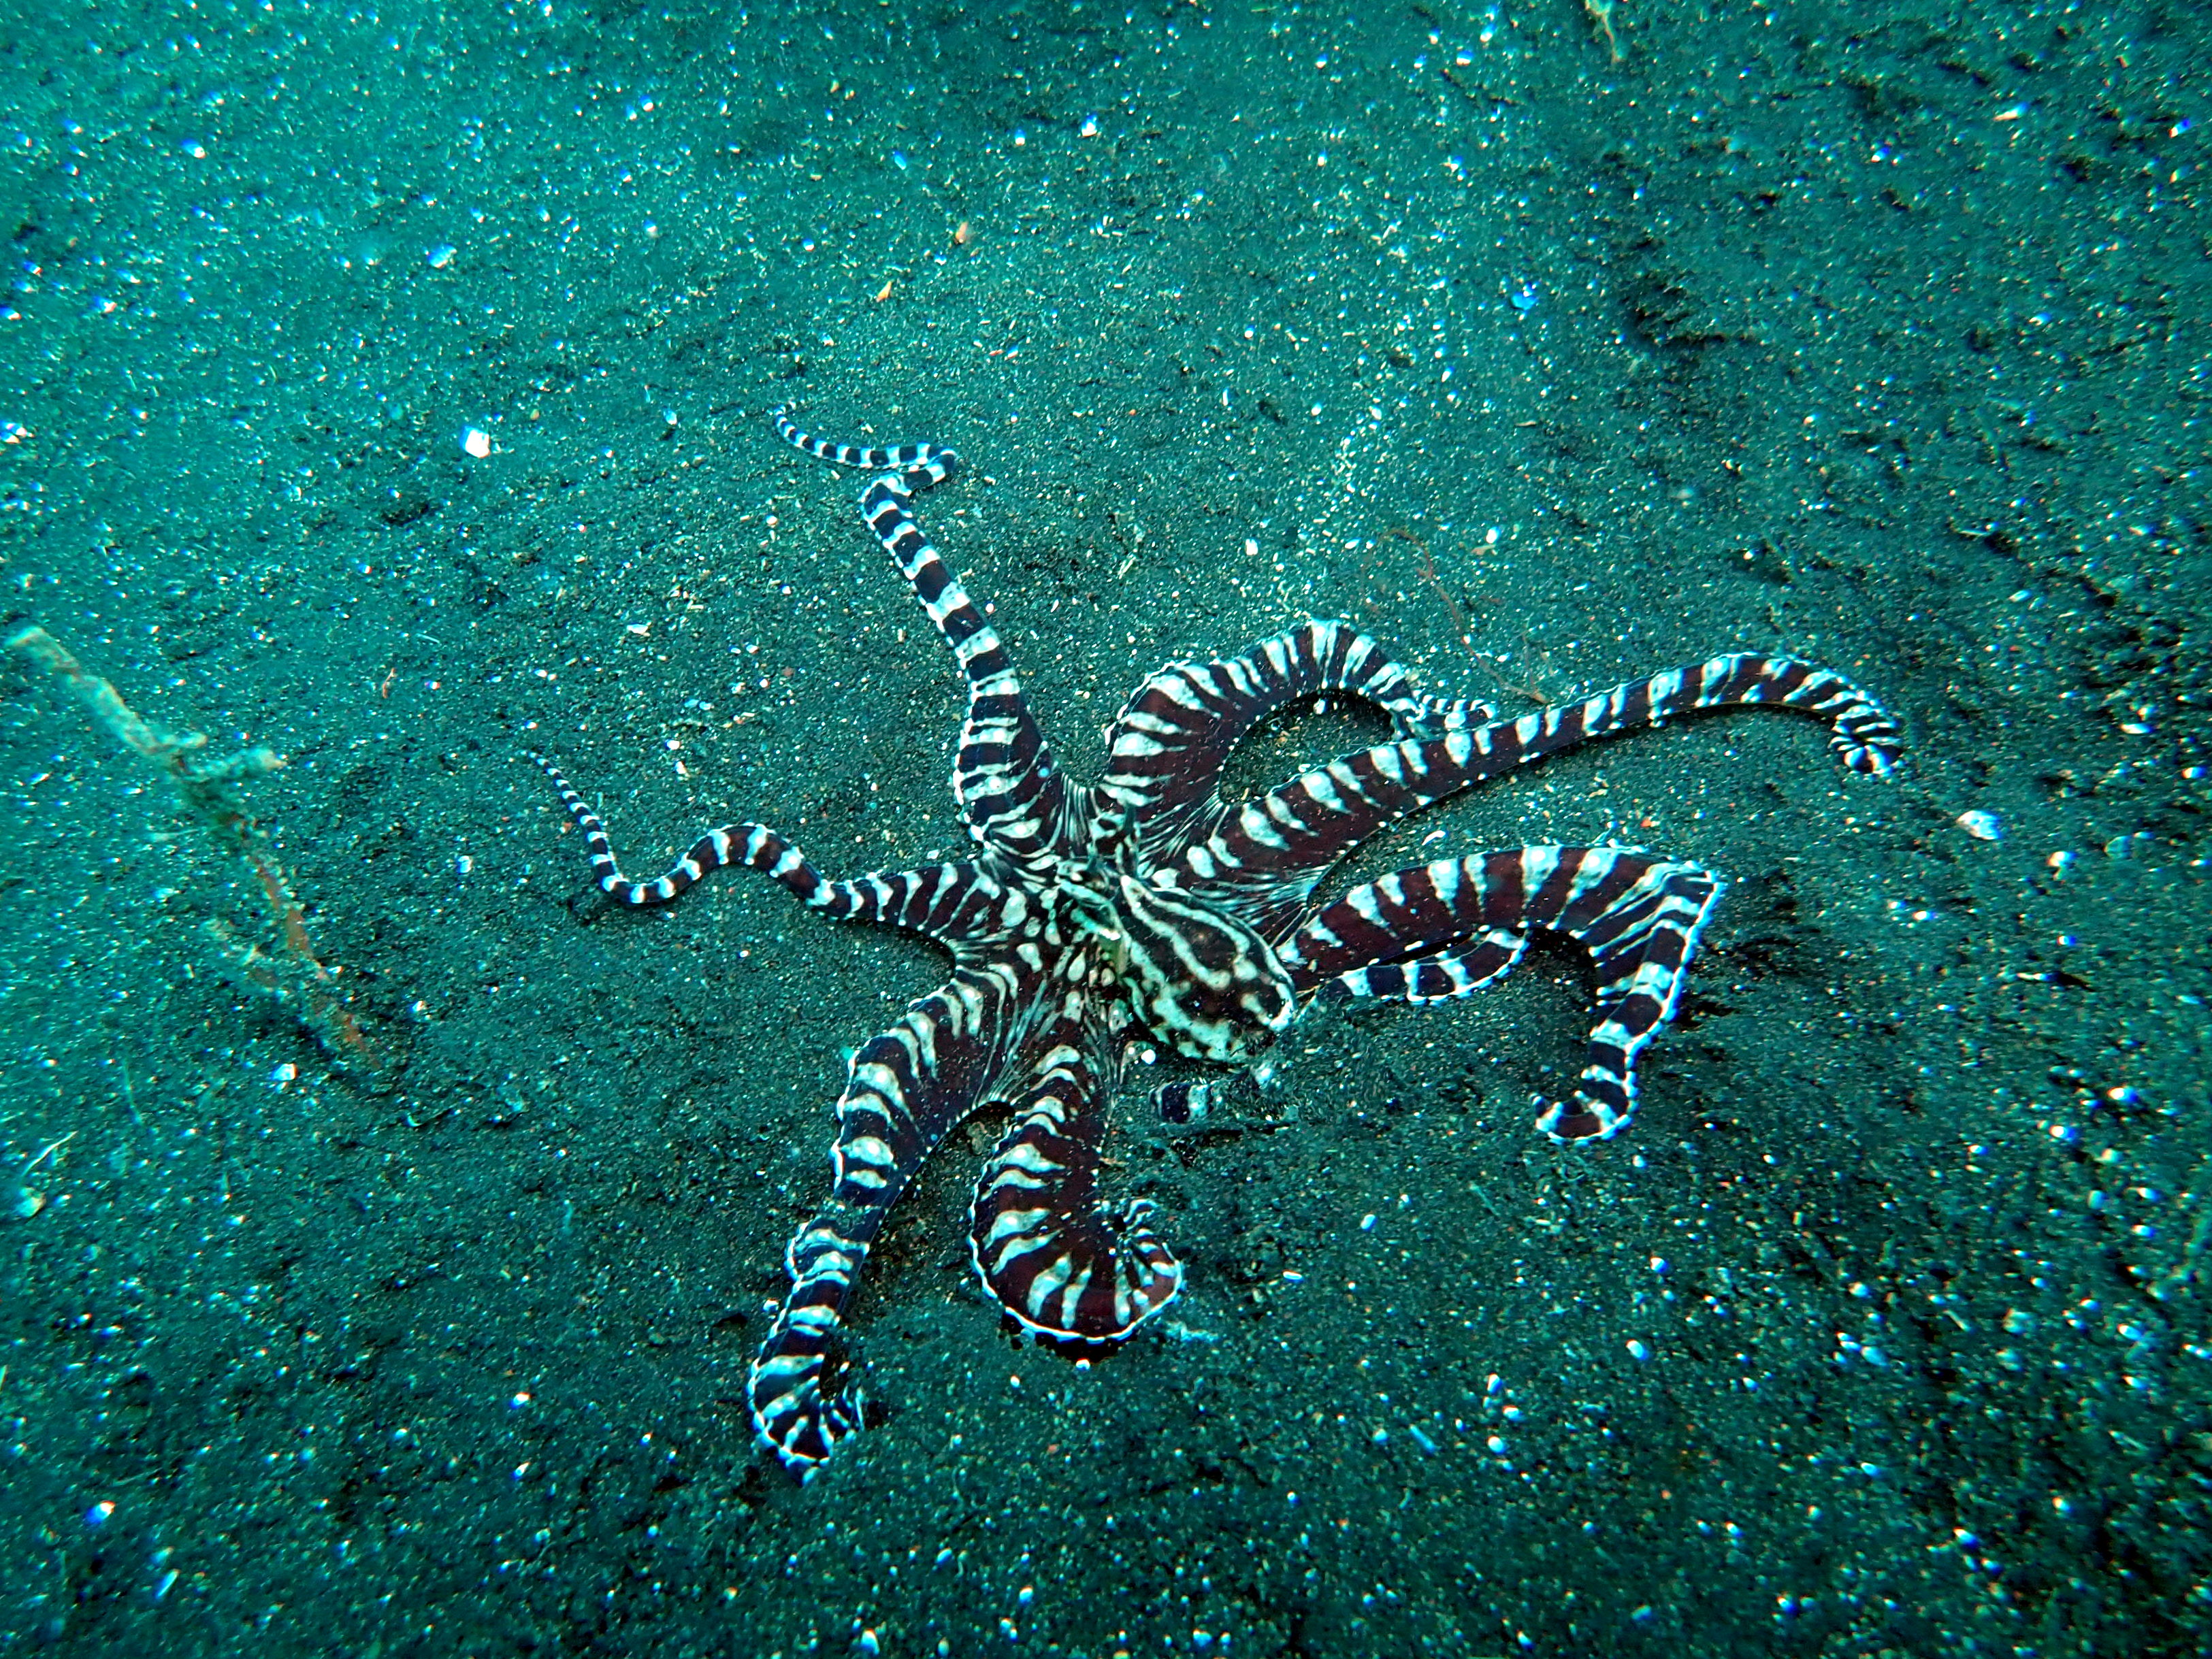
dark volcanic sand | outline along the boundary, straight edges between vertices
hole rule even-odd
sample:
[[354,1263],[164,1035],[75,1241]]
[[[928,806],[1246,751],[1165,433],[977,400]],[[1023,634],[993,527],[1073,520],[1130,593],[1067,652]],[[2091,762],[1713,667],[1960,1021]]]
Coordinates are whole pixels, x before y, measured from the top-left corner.
[[[0,915],[0,1650],[103,1654],[2188,1654],[2210,1642],[2207,873],[2208,22],[2196,5],[1620,4],[1618,63],[1579,5],[908,8],[337,7],[23,5],[0,31],[1,173],[15,280],[0,324],[0,573],[10,620],[43,622],[152,717],[290,757],[250,792],[388,1069],[343,1068],[205,932],[267,917],[160,776],[15,664],[0,671],[10,902]],[[830,925],[740,874],[655,917],[602,913],[526,745],[557,753],[642,874],[707,824],[753,816],[789,830],[833,872],[910,864],[955,841],[944,763],[959,707],[951,665],[851,511],[857,484],[775,443],[763,411],[793,398],[832,436],[957,443],[971,470],[925,500],[926,521],[1002,627],[1073,770],[1131,684],[1172,654],[1231,651],[1307,613],[1357,619],[1438,686],[1516,708],[1731,649],[1790,651],[1855,674],[1905,720],[1911,758],[1893,784],[1844,777],[1810,721],[1741,714],[1595,747],[1424,816],[1362,859],[1613,836],[1711,864],[1733,881],[1629,1134],[1564,1156],[1531,1133],[1527,1101],[1577,1066],[1584,978],[1565,951],[1449,1010],[1370,1009],[1300,1027],[1273,1098],[1231,1079],[1201,1132],[1168,1137],[1133,1090],[1109,1151],[1190,1266],[1169,1322],[1090,1370],[1011,1340],[965,1267],[966,1134],[904,1200],[854,1309],[855,1355],[888,1419],[802,1491],[753,1452],[740,1395],[789,1232],[818,1200],[840,1056],[934,981],[927,946]],[[1341,715],[1289,721],[1237,774],[1254,783],[1364,732]]]

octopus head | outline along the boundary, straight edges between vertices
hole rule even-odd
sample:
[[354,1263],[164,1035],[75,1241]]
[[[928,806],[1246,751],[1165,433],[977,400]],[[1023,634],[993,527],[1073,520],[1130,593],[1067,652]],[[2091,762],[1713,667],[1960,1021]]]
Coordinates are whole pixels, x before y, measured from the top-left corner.
[[1160,1038],[1190,1057],[1225,1064],[1248,1064],[1271,1044],[1296,1013],[1295,988],[1272,945],[1243,922],[1185,895],[1162,890],[1121,872],[1115,905],[1125,956],[1121,972],[1139,1020]]

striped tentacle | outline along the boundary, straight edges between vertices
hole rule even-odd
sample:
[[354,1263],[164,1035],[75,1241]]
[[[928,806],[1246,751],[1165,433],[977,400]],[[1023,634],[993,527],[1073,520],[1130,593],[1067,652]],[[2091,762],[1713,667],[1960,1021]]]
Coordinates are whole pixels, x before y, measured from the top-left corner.
[[974,1200],[970,1257],[985,1284],[1010,1315],[1028,1330],[1066,1343],[1106,1344],[1121,1341],[1172,1301],[1182,1285],[1182,1266],[1146,1224],[1150,1203],[1101,1204],[1097,1182],[1104,1122],[1101,1096],[1109,1093],[1118,1070],[1111,1036],[1094,1017],[1086,1030],[1081,997],[1071,994],[1059,1019],[1030,1046],[1037,1054],[1028,1088],[1014,1101],[1011,1126],[984,1168]]
[[1342,973],[1322,988],[1323,994],[1334,993],[1379,1000],[1402,1000],[1415,1007],[1456,999],[1484,988],[1503,978],[1520,960],[1530,942],[1525,930],[1486,927],[1471,943],[1397,962],[1380,963]]
[[1267,935],[1288,925],[1328,867],[1379,827],[1464,789],[1583,742],[1719,708],[1774,706],[1813,714],[1832,723],[1831,745],[1850,771],[1888,776],[1902,750],[1895,722],[1875,702],[1841,676],[1799,660],[1745,654],[1727,656],[1621,685],[1579,702],[1428,740],[1402,740],[1341,756],[1232,811],[1212,834],[1183,849],[1177,880],[1197,897],[1233,912]]
[[750,1412],[759,1439],[803,1480],[863,1425],[861,1393],[828,1374],[840,1322],[862,1265],[890,1208],[943,1137],[991,1093],[1016,1036],[1024,991],[1005,967],[957,969],[951,982],[912,1005],[898,1024],[858,1050],[836,1109],[838,1132],[831,1153],[836,1182],[830,1200],[792,1240],[786,1255],[793,1286],[750,1371]]
[[853,880],[827,879],[777,831],[753,823],[724,825],[704,835],[664,875],[651,881],[633,881],[620,872],[602,821],[559,771],[542,756],[532,755],[556,787],[567,810],[585,835],[596,884],[619,905],[639,908],[665,905],[716,869],[742,866],[769,876],[806,905],[836,919],[878,922],[948,941],[966,935],[973,916],[988,910],[1004,896],[1004,887],[975,863],[948,863],[907,872],[874,872]]
[[902,479],[910,490],[923,489],[945,481],[961,463],[957,452],[949,447],[925,443],[903,444],[889,448],[854,447],[823,440],[805,433],[789,419],[787,406],[770,412],[778,435],[803,451],[832,465],[876,473],[890,473]]
[[1698,935],[1724,889],[1717,875],[1700,866],[1623,848],[1534,847],[1408,867],[1347,893],[1301,926],[1279,954],[1301,990],[1332,994],[1400,996],[1419,1002],[1468,994],[1500,978],[1519,957],[1531,927],[1544,927],[1575,939],[1591,952],[1598,981],[1585,1069],[1571,1100],[1549,1103],[1538,1118],[1537,1127],[1559,1141],[1611,1137],[1627,1124],[1634,1109],[1636,1056],[1673,1013]]
[[905,445],[886,451],[835,444],[808,435],[779,410],[774,418],[778,435],[812,455],[845,465],[884,470],[864,490],[860,508],[870,528],[908,582],[967,677],[970,698],[953,771],[953,790],[977,839],[1019,861],[1036,862],[1062,852],[1075,827],[1066,787],[1042,733],[1031,714],[1004,643],[925,535],[913,514],[913,492],[948,477],[958,459],[951,450],[927,445]]
[[1194,823],[1210,829],[1209,816],[1220,813],[1216,787],[1223,765],[1236,744],[1267,715],[1300,699],[1338,692],[1358,697],[1390,713],[1399,737],[1436,738],[1494,719],[1495,708],[1480,702],[1427,697],[1413,690],[1407,672],[1389,659],[1382,647],[1346,622],[1316,620],[1260,642],[1237,658],[1202,663],[1172,663],[1149,677],[1132,694],[1109,733],[1109,762],[1098,793],[1126,811],[1140,833],[1140,849],[1148,860]]

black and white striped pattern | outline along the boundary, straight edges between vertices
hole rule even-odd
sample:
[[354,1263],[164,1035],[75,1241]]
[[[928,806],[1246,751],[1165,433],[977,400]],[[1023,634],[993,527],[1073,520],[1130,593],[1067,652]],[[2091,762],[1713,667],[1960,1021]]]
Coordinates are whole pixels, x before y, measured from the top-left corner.
[[1341,694],[1358,697],[1389,713],[1400,738],[1437,738],[1493,720],[1497,710],[1485,702],[1431,698],[1415,691],[1407,675],[1372,641],[1341,621],[1311,621],[1258,644],[1240,658],[1203,663],[1171,663],[1150,677],[1131,695],[1111,729],[1108,769],[1096,793],[1127,813],[1140,835],[1140,853],[1152,861],[1193,821],[1220,817],[1217,782],[1231,750],[1265,717],[1292,703]]
[[945,1134],[971,1113],[1017,1042],[1024,1020],[1015,978],[1000,968],[958,970],[946,986],[913,1004],[897,1024],[857,1050],[836,1109],[837,1134],[832,1147],[833,1189],[830,1202],[793,1237],[786,1254],[793,1285],[752,1366],[749,1381],[750,1405],[758,1436],[794,1473],[809,1475],[862,1420],[859,1390],[840,1388],[830,1375],[837,1331],[859,1273],[890,1207]]
[[1109,1206],[1097,1194],[1097,1176],[1105,1127],[1103,1093],[1118,1073],[1111,1049],[1117,1041],[1109,1001],[1094,994],[1068,997],[1054,1024],[1039,1035],[1041,1048],[1024,1091],[1012,1103],[1010,1127],[987,1162],[975,1196],[970,1240],[975,1268],[1007,1312],[1025,1329],[1065,1343],[1095,1346],[1122,1341],[1173,1299],[1182,1284],[1182,1267],[1144,1221],[1152,1206],[1139,1200]]
[[836,919],[873,921],[946,941],[968,936],[979,915],[988,912],[1004,890],[974,863],[948,863],[910,872],[873,872],[848,882],[827,880],[777,831],[758,823],[736,823],[709,830],[661,877],[644,883],[629,879],[619,870],[602,821],[550,761],[534,752],[529,757],[545,771],[586,839],[592,872],[600,890],[624,908],[644,908],[667,903],[714,870],[740,866],[769,876],[803,902]]
[[1724,889],[1719,878],[1704,867],[1624,848],[1531,847],[1413,866],[1352,890],[1300,925],[1281,953],[1299,990],[1431,1002],[1468,994],[1504,977],[1525,951],[1530,929],[1542,927],[1574,939],[1590,951],[1597,974],[1596,1016],[1580,1086],[1571,1102],[1551,1104],[1540,1114],[1537,1127],[1559,1140],[1611,1137],[1627,1125],[1635,1100],[1634,1059],[1673,1012],[1699,933]]
[[1024,863],[1048,857],[1069,830],[1070,803],[1048,747],[1028,708],[1020,684],[1000,638],[931,544],[913,515],[913,491],[945,479],[958,462],[954,451],[927,445],[906,445],[883,451],[830,443],[802,432],[781,409],[773,416],[777,434],[797,447],[839,465],[884,471],[866,487],[860,500],[861,515],[906,580],[968,678],[969,704],[955,762],[951,785],[975,840]]
[[[777,411],[777,433],[818,459],[872,472],[861,513],[960,664],[970,692],[951,783],[978,848],[972,860],[832,882],[767,827],[739,823],[711,831],[653,881],[623,877],[599,817],[549,763],[538,757],[586,837],[598,886],[630,908],[667,903],[714,869],[743,864],[828,915],[908,928],[941,943],[954,958],[951,978],[857,1051],[837,1104],[830,1197],[788,1246],[791,1289],[750,1370],[750,1404],[759,1438],[803,1479],[863,1425],[862,1398],[839,1356],[841,1324],[859,1274],[890,1209],[946,1134],[972,1113],[1006,1108],[1009,1121],[975,1189],[970,1238],[975,1270],[1012,1319],[1028,1332],[1080,1346],[1124,1341],[1176,1297],[1184,1273],[1138,1202],[1112,1202],[1098,1188],[1107,1119],[1127,1039],[1139,1027],[1198,1059],[1248,1063],[1316,996],[1391,997],[1418,1006],[1468,995],[1510,970],[1539,927],[1575,939],[1592,953],[1599,985],[1585,1066],[1572,1097],[1544,1107],[1537,1127],[1561,1141],[1617,1134],[1634,1110],[1636,1056],[1669,1017],[1722,882],[1702,866],[1619,847],[1530,847],[1410,866],[1315,906],[1311,895],[1324,872],[1375,829],[1474,784],[1583,742],[1705,710],[1774,704],[1822,717],[1847,769],[1886,776],[1900,752],[1897,727],[1875,702],[1835,673],[1788,659],[1729,655],[1510,721],[1480,703],[1424,696],[1376,644],[1342,622],[1307,622],[1227,660],[1170,664],[1138,687],[1108,734],[1108,770],[1096,788],[1070,791],[1031,715],[1004,644],[915,521],[913,494],[951,476],[954,453],[924,443],[867,449],[812,438]],[[1218,786],[1228,754],[1267,714],[1305,698],[1358,696],[1392,715],[1397,739],[1344,755],[1250,802],[1224,804]]]
[[1720,708],[1773,707],[1809,713],[1832,724],[1831,746],[1851,771],[1887,777],[1902,744],[1895,724],[1872,700],[1841,676],[1794,659],[1736,653],[1621,685],[1588,698],[1517,718],[1355,750],[1311,769],[1264,796],[1190,820],[1184,827],[1180,853],[1160,861],[1175,870],[1177,884],[1204,901],[1242,916],[1273,938],[1295,917],[1328,869],[1376,830],[1474,785],[1590,740]]

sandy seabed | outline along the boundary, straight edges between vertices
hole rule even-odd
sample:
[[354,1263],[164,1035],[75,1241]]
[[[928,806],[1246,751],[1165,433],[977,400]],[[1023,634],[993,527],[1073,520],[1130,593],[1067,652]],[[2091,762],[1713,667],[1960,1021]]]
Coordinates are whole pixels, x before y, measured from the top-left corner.
[[[169,1654],[2188,1655],[2212,1644],[2207,862],[2207,21],[2188,4],[1315,6],[332,7],[29,7],[0,26],[11,289],[0,317],[0,621],[46,627],[152,720],[289,763],[238,786],[372,1054],[332,1037],[240,850],[32,665],[0,669],[9,903],[0,919],[0,1651]],[[1900,715],[1910,759],[1890,783],[1844,776],[1809,721],[1741,714],[1595,746],[1424,815],[1370,855],[1617,838],[1701,860],[1731,881],[1626,1136],[1563,1154],[1531,1133],[1528,1100],[1572,1073],[1588,985],[1565,950],[1446,1009],[1366,1008],[1298,1026],[1269,1097],[1230,1078],[1202,1129],[1170,1134],[1133,1092],[1108,1152],[1189,1267],[1170,1318],[1089,1369],[1013,1340],[967,1267],[967,1133],[904,1199],[853,1310],[851,1355],[883,1419],[803,1489],[753,1450],[743,1389],[793,1229],[819,1201],[841,1056],[936,981],[927,946],[835,927],[740,872],[653,916],[605,912],[527,747],[555,752],[642,871],[717,822],[776,823],[835,873],[909,866],[960,839],[945,778],[957,677],[830,470],[776,443],[763,412],[791,399],[833,436],[956,443],[971,465],[924,514],[1007,640],[1071,770],[1137,678],[1173,656],[1231,652],[1306,615],[1352,618],[1439,689],[1524,708],[1728,650],[1791,653],[1848,672]],[[1342,711],[1262,732],[1245,786],[1367,734]]]

